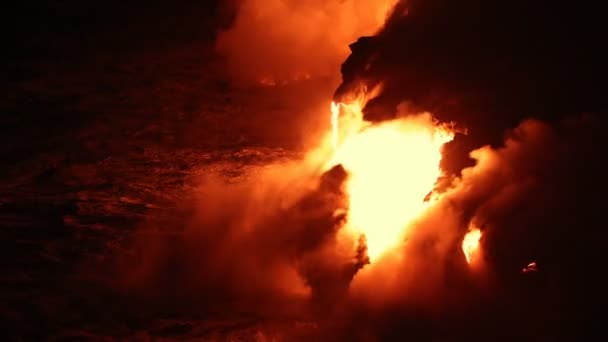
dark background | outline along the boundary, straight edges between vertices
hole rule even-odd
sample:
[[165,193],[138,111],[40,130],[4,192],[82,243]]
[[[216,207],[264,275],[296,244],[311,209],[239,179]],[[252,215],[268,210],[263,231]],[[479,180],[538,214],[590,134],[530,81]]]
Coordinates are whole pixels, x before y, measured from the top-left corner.
[[202,168],[228,164],[222,172],[228,178],[241,176],[243,167],[265,164],[278,158],[294,157],[301,137],[297,135],[298,120],[285,121],[285,99],[303,89],[233,88],[227,79],[222,61],[213,53],[215,31],[230,24],[231,6],[220,8],[216,1],[24,1],[2,5],[0,106],[0,334],[4,340],[77,339],[93,340],[115,336],[212,336],[255,335],[261,320],[234,312],[227,321],[219,314],[177,313],[163,307],[163,299],[151,306],[117,292],[106,283],[108,274],[116,271],[112,256],[128,250],[138,227],[151,220],[179,230],[190,216],[192,208],[185,204],[193,193],[195,180]]

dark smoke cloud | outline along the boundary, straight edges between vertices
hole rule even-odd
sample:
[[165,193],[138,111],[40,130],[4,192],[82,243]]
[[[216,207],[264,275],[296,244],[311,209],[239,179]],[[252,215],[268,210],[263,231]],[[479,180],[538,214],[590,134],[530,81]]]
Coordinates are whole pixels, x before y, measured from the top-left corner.
[[599,47],[606,28],[601,9],[592,0],[569,3],[516,1],[446,0],[402,0],[399,5],[408,10],[397,11],[378,35],[361,39],[352,46],[352,53],[342,66],[343,82],[334,95],[338,99],[346,98],[363,83],[369,88],[378,83],[383,83],[383,92],[366,106],[365,113],[368,120],[381,120],[392,117],[398,104],[407,100],[422,111],[430,111],[443,121],[454,121],[467,128],[472,135],[479,139],[478,146],[486,142],[499,143],[504,129],[515,125],[527,116],[548,119],[565,115],[577,115],[583,112],[604,112],[606,108],[601,85],[606,81],[606,56]]

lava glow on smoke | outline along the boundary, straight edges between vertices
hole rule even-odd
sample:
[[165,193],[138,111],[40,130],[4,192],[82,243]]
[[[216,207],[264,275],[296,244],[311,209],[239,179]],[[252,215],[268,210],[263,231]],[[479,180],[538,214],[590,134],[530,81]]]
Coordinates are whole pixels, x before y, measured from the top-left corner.
[[425,199],[433,189],[441,173],[440,165],[442,146],[453,139],[453,132],[446,127],[436,123],[429,113],[373,124],[362,119],[362,101],[357,101],[347,104],[331,104],[332,141],[335,152],[328,167],[341,164],[350,175],[345,188],[349,201],[347,220],[345,229],[355,235],[365,235],[368,256],[372,262],[389,250],[397,246],[406,236],[408,230],[429,204]]
[[383,26],[397,0],[306,0],[232,0],[238,9],[233,26],[228,30],[219,32],[216,47],[219,53],[225,56],[235,79],[243,81],[254,81],[267,86],[284,85],[291,82],[320,77],[333,77],[343,61],[350,53],[348,46],[359,37],[374,34]]

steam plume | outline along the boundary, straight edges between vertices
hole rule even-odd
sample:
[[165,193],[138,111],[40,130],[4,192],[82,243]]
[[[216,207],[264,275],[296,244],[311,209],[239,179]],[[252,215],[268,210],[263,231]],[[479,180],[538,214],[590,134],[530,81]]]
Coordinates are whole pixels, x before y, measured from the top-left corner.
[[[469,129],[469,135],[459,135],[444,152],[451,177],[442,187],[443,194],[428,213],[418,219],[409,238],[401,243],[395,254],[368,266],[363,249],[342,251],[336,243],[341,217],[333,215],[346,205],[339,186],[346,176],[337,167],[320,182],[315,172],[300,172],[305,161],[227,189],[215,179],[203,183],[201,200],[193,204],[195,214],[176,247],[161,238],[142,243],[144,266],[131,285],[149,284],[141,279],[169,279],[159,261],[173,255],[181,269],[179,283],[171,276],[173,293],[185,293],[185,300],[223,296],[285,304],[291,295],[318,298],[322,309],[332,304],[337,307],[323,336],[327,340],[363,338],[387,340],[406,335],[412,339],[512,339],[541,336],[548,339],[585,328],[599,319],[591,314],[582,318],[577,314],[601,307],[606,285],[599,270],[604,269],[602,253],[607,240],[604,225],[607,206],[604,164],[604,121],[590,118],[559,120],[566,114],[606,111],[603,93],[587,85],[602,79],[603,61],[593,47],[600,39],[592,7],[531,4],[527,1],[500,2],[419,0],[399,3],[400,7],[380,34],[359,40],[342,69],[344,81],[334,96],[344,98],[357,86],[383,84],[382,92],[364,108],[368,120],[379,121],[395,117],[397,104],[407,101],[410,108],[431,112],[444,121],[454,121]],[[334,73],[347,45],[369,27],[350,21],[361,8],[360,2],[300,4],[289,2],[243,0],[233,28],[219,36],[218,49],[226,54],[236,78],[248,81],[295,79],[300,73],[318,76]],[[483,273],[469,267],[460,245],[469,226],[480,227]],[[521,273],[521,269],[532,262],[538,263],[538,276]],[[577,28],[569,32],[566,23]],[[461,159],[470,159],[468,168]]]
[[395,0],[370,1],[362,0],[331,1],[321,0],[304,1],[292,0],[239,0],[235,5],[237,13],[232,28],[219,33],[217,45],[218,51],[226,57],[231,72],[236,80],[247,82],[279,83],[314,77],[335,77],[341,63],[349,53],[348,45],[362,35],[373,34],[381,27]]
[[[379,339],[405,336],[458,339],[462,338],[495,339],[500,327],[508,327],[509,332],[502,332],[502,337],[527,339],[531,336],[562,338],[573,331],[599,323],[598,317],[584,314],[584,323],[578,320],[582,312],[601,306],[605,297],[603,288],[605,284],[597,270],[602,262],[599,254],[606,234],[602,232],[602,214],[608,207],[602,198],[608,189],[604,183],[598,155],[604,148],[593,143],[602,134],[595,119],[568,119],[554,126],[535,120],[526,120],[513,130],[499,147],[485,146],[470,153],[476,164],[465,169],[428,213],[419,219],[400,252],[358,272],[351,284],[350,314],[344,320],[347,325],[336,338],[352,338],[371,335]],[[470,269],[459,246],[471,223],[483,229],[481,270]],[[531,261],[544,265],[534,277],[522,271]],[[472,325],[460,319],[461,315],[475,319]]]

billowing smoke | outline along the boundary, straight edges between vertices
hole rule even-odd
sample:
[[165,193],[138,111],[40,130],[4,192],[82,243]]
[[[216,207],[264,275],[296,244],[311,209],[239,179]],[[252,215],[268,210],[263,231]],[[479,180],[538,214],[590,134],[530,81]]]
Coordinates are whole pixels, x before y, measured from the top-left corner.
[[[163,304],[171,308],[191,308],[198,311],[222,308],[226,310],[258,310],[261,304],[265,311],[276,313],[287,309],[289,304],[310,300],[317,312],[328,312],[338,299],[346,297],[348,285],[357,271],[368,263],[364,249],[343,248],[336,238],[345,216],[336,212],[346,207],[342,186],[348,174],[339,165],[320,175],[314,152],[308,158],[294,162],[273,162],[249,168],[243,178],[233,179],[212,170],[205,170],[193,200],[181,204],[191,214],[175,221],[151,221],[144,224],[131,252],[121,257],[119,262],[123,270],[116,285],[133,296],[158,305],[159,297],[164,299]],[[228,164],[225,168],[235,168],[234,164]]]
[[[443,167],[448,173],[438,186],[439,199],[419,218],[395,252],[369,264],[363,239],[345,247],[339,236],[348,204],[341,185],[349,177],[340,166],[321,174],[323,158],[298,160],[252,173],[252,177],[232,185],[212,177],[201,181],[199,197],[191,203],[192,217],[182,232],[168,236],[156,232],[140,239],[139,253],[124,285],[140,295],[161,296],[180,308],[187,302],[195,308],[221,306],[230,312],[247,303],[260,312],[289,308],[300,314],[312,309],[322,328],[315,340],[437,340],[554,339],[576,336],[601,320],[593,312],[604,304],[606,282],[602,277],[606,209],[604,122],[598,115],[605,111],[604,95],[592,85],[603,77],[603,62],[594,47],[599,41],[592,10],[572,3],[566,8],[552,2],[550,7],[518,1],[503,2],[421,0],[408,2],[408,10],[399,9],[379,35],[359,40],[342,69],[344,81],[334,96],[344,100],[358,89],[382,84],[382,91],[363,108],[368,121],[380,121],[396,117],[398,105],[406,102],[410,110],[432,112],[440,121],[452,121],[469,130],[444,147]],[[345,42],[368,27],[352,20],[353,11],[366,9],[362,2],[329,2],[297,4],[286,1],[249,1],[243,1],[232,29],[220,35],[219,44],[240,80],[257,81],[264,77],[289,80],[304,72],[315,76],[334,72]],[[480,252],[474,264],[468,265],[460,245],[471,226],[481,229]],[[522,272],[529,263],[536,263],[537,272]]]
[[383,24],[395,0],[370,1],[364,0],[317,0],[309,1],[287,0],[239,0],[230,2],[236,11],[234,22],[231,28],[218,34],[217,51],[225,57],[232,75],[236,81],[275,84],[315,77],[337,77],[341,62],[349,55],[348,45],[362,35],[374,34]]
[[[375,338],[394,338],[398,336],[417,336],[423,338],[495,338],[498,331],[506,327],[505,336],[527,338],[531,336],[557,336],[599,323],[599,318],[581,312],[603,304],[605,283],[598,272],[603,259],[600,255],[606,235],[602,228],[602,214],[608,207],[603,197],[608,188],[604,183],[601,153],[605,145],[596,143],[601,140],[602,130],[595,119],[586,117],[566,120],[554,126],[536,120],[527,120],[509,132],[504,142],[497,147],[485,146],[470,153],[476,164],[464,169],[429,212],[419,219],[399,253],[361,270],[351,284],[352,306],[344,339],[369,334],[371,329]],[[482,229],[481,252],[474,268],[467,265],[459,247],[466,230],[472,224]],[[539,266],[539,273],[529,274],[522,270],[532,262]],[[460,315],[475,318],[468,324]],[[364,316],[369,318],[367,325],[358,320]]]
[[[347,176],[339,166],[318,177],[314,160],[275,164],[263,169],[252,168],[250,178],[229,185],[224,178],[204,177],[187,226],[181,231],[162,232],[167,228],[160,224],[143,229],[135,257],[129,254],[123,286],[134,290],[133,295],[157,302],[159,297],[166,299],[168,308],[190,307],[194,310],[253,310],[259,314],[304,314],[310,311],[321,324],[318,339],[391,338],[405,335],[423,338],[462,337],[493,338],[500,327],[508,327],[510,336],[517,339],[528,333],[552,336],[580,328],[577,314],[600,300],[605,284],[601,275],[603,246],[606,240],[602,214],[607,209],[600,143],[603,132],[596,119],[582,117],[551,125],[535,120],[526,120],[509,132],[504,142],[497,147],[485,146],[470,153],[476,164],[464,169],[451,183],[430,210],[417,220],[411,232],[396,252],[371,264],[365,259],[365,250],[342,248],[337,237],[344,218],[335,211],[347,207],[341,186]],[[482,229],[481,256],[475,268],[467,264],[460,248],[463,237],[471,223]],[[528,274],[521,272],[531,261],[538,264],[538,272]],[[585,324],[593,323],[596,317],[587,315]],[[556,330],[555,322],[565,322]]]
[[439,0],[414,0],[399,2],[406,10],[397,11],[378,35],[362,38],[352,46],[352,53],[342,66],[343,82],[335,93],[336,100],[341,101],[363,85],[370,89],[381,83],[383,91],[374,99],[368,102],[364,111],[367,119],[375,121],[393,118],[397,104],[407,101],[421,110],[431,112],[443,121],[454,121],[466,128],[477,138],[499,144],[503,129],[516,126],[523,118],[531,116],[547,119],[557,116],[603,111],[607,108],[598,86],[606,77],[605,55],[597,46],[605,29],[600,9],[591,1],[563,4],[548,2],[467,0],[463,1]]
[[[401,7],[378,35],[360,38],[352,47],[352,53],[342,66],[343,82],[335,93],[335,100],[348,102],[363,89],[382,89],[363,109],[366,120],[378,122],[395,118],[399,112],[396,108],[404,102],[415,111],[431,111],[440,121],[450,121],[467,130],[467,135],[459,134],[444,150],[443,168],[452,176],[439,184],[444,192],[440,200],[416,225],[399,254],[360,271],[352,281],[353,306],[345,338],[360,336],[391,339],[406,336],[416,339],[469,338],[495,339],[498,331],[514,338],[553,337],[594,326],[600,318],[582,313],[606,299],[598,274],[601,241],[607,241],[600,222],[608,204],[602,197],[606,192],[602,171],[604,144],[601,137],[606,103],[597,87],[606,80],[605,56],[596,48],[601,35],[599,11],[591,2],[564,5],[518,1],[500,2],[431,0],[399,2]],[[467,267],[459,244],[470,227],[479,227],[482,233],[480,257],[475,267]],[[544,266],[534,275],[521,271],[530,263]],[[458,317],[474,317],[472,324]]]

